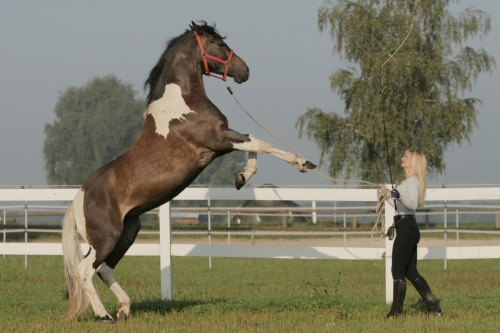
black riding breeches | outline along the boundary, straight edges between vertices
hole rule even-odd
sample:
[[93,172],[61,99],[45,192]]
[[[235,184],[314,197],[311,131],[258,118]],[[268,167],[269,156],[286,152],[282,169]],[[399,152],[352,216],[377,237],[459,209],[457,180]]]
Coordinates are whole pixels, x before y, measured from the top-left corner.
[[393,279],[395,280],[407,278],[412,282],[416,279],[420,277],[420,275],[417,270],[417,245],[420,239],[420,233],[414,216],[407,216],[396,222],[396,236],[393,247],[392,256],[392,271]]

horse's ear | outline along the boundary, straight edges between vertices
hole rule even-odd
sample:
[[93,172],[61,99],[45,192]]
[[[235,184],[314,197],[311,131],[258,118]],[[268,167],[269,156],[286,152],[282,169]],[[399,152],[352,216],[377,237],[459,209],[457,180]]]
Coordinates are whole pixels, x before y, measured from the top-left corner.
[[199,26],[193,21],[192,20],[190,27],[192,31],[200,32],[199,31]]

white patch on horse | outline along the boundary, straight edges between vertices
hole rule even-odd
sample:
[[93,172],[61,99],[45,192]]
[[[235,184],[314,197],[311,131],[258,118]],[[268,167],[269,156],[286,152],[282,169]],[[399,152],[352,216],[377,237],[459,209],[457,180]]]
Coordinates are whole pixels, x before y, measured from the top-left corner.
[[286,152],[285,152],[276,148],[270,144],[264,141],[255,138],[251,133],[249,136],[250,140],[245,142],[239,143],[233,143],[233,148],[239,150],[244,151],[255,152],[261,154],[265,154],[282,153],[291,154]]
[[130,311],[130,305],[131,301],[128,295],[124,291],[121,287],[116,281],[113,275],[113,269],[111,268],[104,262],[97,270],[104,282],[116,296],[121,306],[119,310],[117,316],[121,312],[127,316],[129,315]]
[[73,202],[74,210],[74,218],[75,216],[76,226],[78,231],[84,240],[87,242],[86,233],[86,220],[84,214],[84,193],[82,190],[78,191]]
[[254,152],[260,154],[269,154],[273,156],[277,157],[287,162],[291,165],[299,165],[299,170],[304,173],[307,169],[303,166],[307,163],[305,159],[294,154],[277,148],[266,142],[255,138],[251,133],[249,136],[250,141],[239,143],[232,143],[234,149],[243,151]]
[[169,125],[171,120],[176,119],[183,120],[185,119],[184,115],[191,113],[195,113],[195,111],[191,110],[186,104],[182,96],[180,87],[176,84],[170,83],[165,86],[163,97],[151,103],[145,111],[145,116],[151,114],[155,120],[156,128],[156,132],[166,138],[170,130]]

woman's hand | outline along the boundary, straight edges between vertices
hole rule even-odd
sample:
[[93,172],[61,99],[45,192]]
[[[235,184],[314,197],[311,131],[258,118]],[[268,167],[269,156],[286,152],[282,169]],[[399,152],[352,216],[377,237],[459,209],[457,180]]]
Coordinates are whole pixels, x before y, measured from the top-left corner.
[[391,192],[391,196],[392,198],[397,200],[400,201],[402,200],[402,197],[397,189],[393,189]]

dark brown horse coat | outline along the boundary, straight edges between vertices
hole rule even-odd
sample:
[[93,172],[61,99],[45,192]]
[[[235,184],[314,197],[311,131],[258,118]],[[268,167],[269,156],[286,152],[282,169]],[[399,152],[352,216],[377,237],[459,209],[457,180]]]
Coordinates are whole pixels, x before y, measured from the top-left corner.
[[[93,267],[98,268],[108,256],[107,264],[113,267],[132,243],[140,227],[138,216],[171,200],[186,188],[203,170],[213,159],[234,150],[232,143],[247,141],[249,136],[239,134],[229,129],[227,119],[206,95],[203,83],[202,55],[197,47],[194,35],[187,31],[179,40],[173,40],[178,55],[172,57],[162,56],[152,73],[159,67],[164,68],[156,82],[151,77],[148,81],[151,91],[148,98],[148,108],[145,113],[144,126],[139,136],[132,146],[116,159],[92,173],[83,184],[85,228],[88,242],[96,251],[97,255]],[[167,86],[173,87],[170,98],[181,98],[191,112],[170,119],[166,125],[170,131],[158,134],[158,125],[149,110],[150,106],[163,97]],[[223,41],[205,27],[200,29],[201,40],[216,39],[207,43],[206,52],[224,59],[230,50]],[[233,55],[228,75],[237,78],[237,83],[245,82],[249,76],[249,70],[245,63],[237,55]],[[123,250],[111,254],[116,245],[122,245]],[[168,102],[161,111],[170,113]],[[217,68],[212,70],[219,73],[224,70]],[[222,66],[214,62],[215,67]]]

